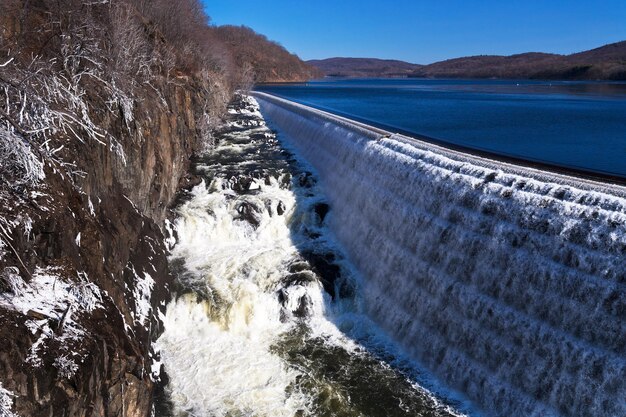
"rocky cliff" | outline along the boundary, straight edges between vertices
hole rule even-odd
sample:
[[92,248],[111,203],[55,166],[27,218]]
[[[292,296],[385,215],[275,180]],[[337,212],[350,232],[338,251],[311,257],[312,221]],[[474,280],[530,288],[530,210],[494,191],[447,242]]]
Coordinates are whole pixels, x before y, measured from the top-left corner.
[[159,329],[154,313],[167,297],[168,272],[162,227],[167,208],[184,176],[195,141],[197,117],[192,110],[198,104],[193,88],[176,86],[167,89],[164,102],[153,107],[155,101],[147,100],[134,111],[135,117],[131,132],[123,132],[116,117],[103,121],[111,131],[126,139],[123,143],[124,161],[106,146],[80,143],[75,147],[76,169],[83,172],[73,182],[56,166],[45,166],[45,181],[35,187],[8,191],[5,197],[3,226],[2,291],[0,298],[0,371],[4,388],[15,393],[15,410],[20,415],[145,415],[149,408],[152,383],[149,342]]
[[168,298],[169,275],[166,253],[167,212],[180,186],[185,186],[190,156],[198,146],[210,145],[210,129],[232,94],[236,82],[223,70],[207,69],[172,51],[166,32],[132,2],[32,2],[8,1],[0,6],[0,321],[0,416],[148,416],[151,410],[153,389],[160,367],[149,345],[159,331],[158,312]]

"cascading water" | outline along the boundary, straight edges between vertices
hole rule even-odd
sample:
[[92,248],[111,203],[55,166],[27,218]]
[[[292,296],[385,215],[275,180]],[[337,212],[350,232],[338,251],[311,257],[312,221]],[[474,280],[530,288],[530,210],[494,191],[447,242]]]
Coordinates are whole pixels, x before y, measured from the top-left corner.
[[445,382],[467,394],[491,414],[504,417],[555,416],[584,417],[625,417],[626,411],[626,204],[624,188],[564,177],[469,156],[368,127],[261,93],[256,94],[264,116],[317,171],[333,213],[328,225],[363,278],[360,293],[368,315],[397,340],[406,351]]
[[163,319],[164,332],[155,345],[167,373],[167,401],[159,406],[158,415],[193,416],[451,416],[460,414],[421,387],[425,384],[444,392],[447,403],[465,409],[470,407],[461,398],[441,389],[390,341],[361,311],[358,280],[325,226],[334,209],[326,203],[315,175],[279,144],[274,133],[265,126],[253,98],[244,98],[231,110],[234,119],[219,133],[216,148],[196,163],[195,170],[205,180],[194,189],[178,209],[179,216],[174,225],[177,242],[171,251],[172,263],[178,267],[178,297],[168,305]]

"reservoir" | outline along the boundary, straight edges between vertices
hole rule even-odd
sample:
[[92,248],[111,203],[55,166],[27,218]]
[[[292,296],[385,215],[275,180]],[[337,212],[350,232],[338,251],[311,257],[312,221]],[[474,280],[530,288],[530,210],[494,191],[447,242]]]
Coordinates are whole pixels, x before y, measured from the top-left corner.
[[427,136],[447,143],[512,157],[580,170],[626,177],[626,83],[510,80],[445,80],[423,79],[350,79],[328,78],[327,79],[297,84],[277,84],[260,86],[257,90],[271,93],[304,104],[379,126],[391,131],[400,131],[415,136]]

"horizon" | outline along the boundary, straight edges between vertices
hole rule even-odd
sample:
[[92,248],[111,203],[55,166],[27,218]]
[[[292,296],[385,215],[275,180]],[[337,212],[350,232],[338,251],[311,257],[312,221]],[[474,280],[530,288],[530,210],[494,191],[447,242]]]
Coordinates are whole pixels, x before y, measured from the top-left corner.
[[277,0],[265,3],[263,7],[249,0],[242,0],[236,3],[225,0],[201,0],[212,23],[218,25],[241,25],[248,26],[305,60],[332,58],[336,57],[389,59],[424,65],[458,57],[486,55],[512,55],[533,52],[567,55],[626,40],[626,2],[611,0],[602,2],[602,7],[595,7],[587,2],[558,0],[548,5],[536,0],[518,4],[488,0],[478,5],[468,5],[458,0],[444,0],[436,3],[402,0],[395,2],[395,7],[379,7],[380,3],[369,0],[357,2],[350,0],[339,3],[323,0],[314,3]]
[[481,54],[457,56],[443,59],[439,61],[431,62],[424,64],[392,58],[380,58],[373,56],[332,56],[325,58],[315,58],[306,60],[302,59],[306,62],[313,61],[319,61],[335,59],[359,59],[370,60],[372,59],[384,61],[396,61],[403,62],[414,65],[424,65],[424,66],[440,62],[462,58],[490,56],[497,56],[508,57],[517,55],[532,54],[543,54],[564,56],[601,48],[609,45],[623,43],[621,42],[626,42],[626,38],[625,40],[620,40],[595,46],[588,49],[580,50],[565,54],[561,54],[552,52],[538,51],[527,51],[504,55],[492,54]]

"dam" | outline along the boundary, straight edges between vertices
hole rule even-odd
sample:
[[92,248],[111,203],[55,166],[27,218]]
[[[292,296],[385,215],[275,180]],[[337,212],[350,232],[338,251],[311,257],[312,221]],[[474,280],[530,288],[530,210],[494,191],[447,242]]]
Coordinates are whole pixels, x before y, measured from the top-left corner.
[[542,416],[569,417],[626,416],[626,189],[622,186],[563,175],[465,154],[373,127],[263,93],[253,93],[268,124],[279,133],[279,137],[314,169],[329,203],[328,226],[362,278],[361,295],[366,314],[411,356],[444,383],[470,398],[485,415],[515,417]]

